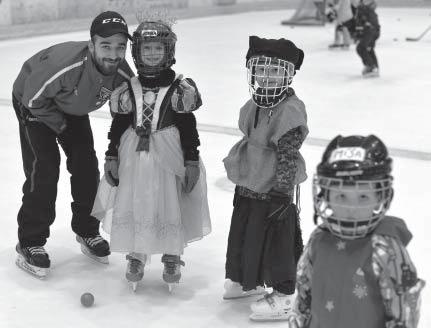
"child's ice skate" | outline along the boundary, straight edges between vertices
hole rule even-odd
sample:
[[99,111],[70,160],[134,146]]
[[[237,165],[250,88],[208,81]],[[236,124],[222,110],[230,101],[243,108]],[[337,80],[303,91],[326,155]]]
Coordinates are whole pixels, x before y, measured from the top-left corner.
[[133,291],[136,291],[139,281],[143,280],[144,273],[144,269],[145,263],[139,259],[136,258],[131,255],[127,255],[126,258],[128,261],[126,273],[125,275],[127,280],[131,283]]
[[365,66],[363,70],[362,71],[362,75],[364,78],[368,78],[379,77],[379,71],[378,67],[374,66],[374,67],[369,66]]
[[250,315],[250,319],[254,321],[273,321],[288,320],[292,315],[296,315],[293,309],[294,297],[293,295],[286,295],[276,291],[275,291],[270,294],[266,294],[263,298],[251,304],[251,310],[254,312]]
[[255,289],[247,291],[243,290],[241,285],[237,282],[233,282],[229,279],[225,281],[224,287],[225,291],[222,298],[226,300],[233,299],[243,298],[255,295],[261,295],[266,293],[266,291],[263,287],[259,286]]
[[76,239],[81,245],[81,250],[83,254],[89,257],[94,260],[104,264],[109,264],[108,254],[110,256],[110,250],[108,242],[102,237],[98,234],[91,237],[82,237],[77,234]]
[[180,258],[180,256],[176,255],[163,254],[161,261],[164,263],[163,279],[167,284],[168,282],[169,291],[172,292],[173,288],[173,284],[177,283],[178,284],[180,280],[181,276],[181,270],[180,265],[184,266],[185,264]]
[[45,278],[49,271],[50,265],[50,260],[48,255],[45,250],[42,246],[27,247],[23,247],[18,243],[16,246],[16,250],[18,254],[16,261],[16,265],[22,269],[37,277],[41,279]]

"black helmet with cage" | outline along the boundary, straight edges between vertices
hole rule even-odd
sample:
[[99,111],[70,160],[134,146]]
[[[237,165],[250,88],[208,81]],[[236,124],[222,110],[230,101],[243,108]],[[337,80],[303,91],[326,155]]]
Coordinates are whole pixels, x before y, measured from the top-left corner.
[[156,20],[152,21],[142,21],[132,35],[132,56],[139,75],[148,76],[156,76],[161,72],[171,67],[175,62],[175,46],[177,39],[176,35],[169,24],[160,20]]
[[[327,147],[317,168],[313,181],[313,197],[316,218],[321,218],[325,226],[335,235],[342,238],[350,239],[361,238],[372,232],[384,216],[390,205],[393,195],[391,170],[392,172],[392,160],[384,143],[377,137],[373,135],[365,136],[350,136],[344,137],[340,135],[332,140]],[[372,212],[369,216],[354,220],[350,217],[343,217],[334,213],[334,208],[342,206],[331,201],[330,192],[354,193],[363,191],[372,191],[376,196],[376,200],[372,207]],[[360,203],[354,210],[361,210]]]

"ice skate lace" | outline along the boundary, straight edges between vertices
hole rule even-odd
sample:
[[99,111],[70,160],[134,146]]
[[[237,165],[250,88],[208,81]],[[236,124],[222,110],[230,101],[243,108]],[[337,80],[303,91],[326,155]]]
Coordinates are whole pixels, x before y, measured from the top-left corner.
[[105,241],[100,235],[96,235],[98,236],[92,237],[83,238],[87,244],[88,244],[92,247],[93,247]]
[[128,256],[126,256],[126,258],[129,262],[129,271],[132,272],[138,272],[142,262],[139,260],[135,258]]
[[28,247],[28,249],[32,256],[33,255],[47,255],[46,251],[45,250],[42,246],[35,246],[33,247]]
[[165,271],[168,274],[175,274],[177,269],[179,269],[180,265],[184,266],[185,265],[184,261],[183,261],[179,259],[166,259],[168,260],[164,261]]
[[177,265],[175,262],[165,262],[165,270],[167,274],[175,274],[176,269]]

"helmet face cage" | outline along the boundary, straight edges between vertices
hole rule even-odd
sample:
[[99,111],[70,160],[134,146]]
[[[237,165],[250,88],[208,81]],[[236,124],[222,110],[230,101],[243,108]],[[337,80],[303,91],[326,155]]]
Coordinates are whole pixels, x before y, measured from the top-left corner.
[[[133,34],[132,53],[134,62],[139,74],[148,75],[156,75],[172,66],[175,62],[175,44],[177,39],[175,33],[165,24],[158,22],[143,22]],[[163,55],[160,51],[159,53],[163,57],[159,60],[155,61],[150,58],[157,57],[157,49],[155,55],[152,49],[149,54],[146,54],[142,51],[146,44],[154,46],[154,43],[160,43],[163,47]],[[146,55],[148,59],[145,58]]]
[[[354,239],[361,238],[372,232],[384,216],[390,205],[393,196],[392,181],[392,176],[386,178],[369,180],[350,180],[313,175],[313,197],[315,213],[321,218],[324,224],[335,236],[345,239]],[[330,199],[330,192],[337,192],[350,193],[363,191],[371,191],[375,192],[377,201],[373,204],[368,204],[362,207],[356,205],[353,207],[340,204],[334,204]],[[374,204],[372,213],[369,217],[357,219],[336,216],[333,209],[336,206],[343,209],[352,211],[364,209],[368,209]]]
[[279,104],[286,97],[288,87],[292,81],[295,73],[295,69],[294,64],[284,60],[272,57],[262,56],[254,57],[250,58],[247,63],[247,74],[249,89],[251,95],[254,103],[260,107],[271,108]]

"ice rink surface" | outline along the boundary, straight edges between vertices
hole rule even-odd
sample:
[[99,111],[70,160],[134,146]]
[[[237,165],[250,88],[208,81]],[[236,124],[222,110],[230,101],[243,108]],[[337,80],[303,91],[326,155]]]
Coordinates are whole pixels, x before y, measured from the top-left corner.
[[[431,220],[427,204],[431,198],[430,184],[431,180],[431,99],[429,95],[431,84],[431,33],[419,42],[404,42],[405,37],[419,35],[431,22],[431,9],[377,8],[383,30],[376,49],[382,75],[379,79],[365,80],[360,76],[362,65],[353,48],[349,51],[327,51],[327,45],[333,41],[333,24],[322,27],[283,27],[278,23],[291,15],[292,11],[276,11],[240,14],[179,21],[175,28],[178,37],[176,70],[194,79],[201,90],[204,105],[197,114],[198,123],[219,127],[236,127],[240,107],[248,98],[245,63],[249,35],[275,38],[284,37],[292,40],[305,51],[304,65],[295,78],[293,86],[307,107],[310,130],[309,138],[302,149],[307,165],[309,178],[302,186],[302,225],[305,241],[313,229],[312,216],[311,177],[323,151],[319,145],[339,134],[377,134],[389,146],[394,157],[395,197],[389,214],[404,218],[415,237],[408,248],[421,278],[427,280],[431,277],[431,267],[429,263]],[[39,281],[15,267],[16,215],[20,205],[23,176],[17,122],[9,102],[13,82],[23,62],[34,53],[53,44],[65,41],[88,39],[88,31],[0,42],[1,73],[0,105],[3,115],[0,125],[1,137],[0,166],[2,186],[0,209],[3,216],[0,243],[0,328],[19,327],[207,327],[282,327],[285,323],[256,324],[249,321],[249,304],[255,298],[236,301],[222,301],[226,244],[232,208],[233,187],[226,179],[222,160],[239,137],[225,134],[201,131],[201,154],[207,169],[209,199],[213,230],[209,236],[189,246],[183,258],[186,262],[181,283],[170,295],[161,278],[162,268],[159,255],[154,257],[137,292],[133,293],[124,278],[126,262],[123,254],[112,254],[109,267],[96,263],[81,254],[70,227],[70,202],[69,177],[63,163],[59,185],[56,220],[46,247],[52,261],[51,273],[45,281]],[[106,136],[110,123],[107,119],[93,117],[92,122],[101,172],[103,167],[103,154],[107,145]],[[422,296],[421,328],[431,327],[431,292],[427,285]],[[78,300],[83,292],[93,292],[96,301],[92,308],[83,308]]]

